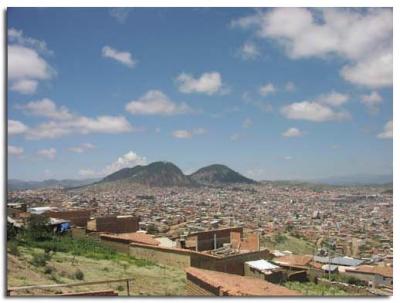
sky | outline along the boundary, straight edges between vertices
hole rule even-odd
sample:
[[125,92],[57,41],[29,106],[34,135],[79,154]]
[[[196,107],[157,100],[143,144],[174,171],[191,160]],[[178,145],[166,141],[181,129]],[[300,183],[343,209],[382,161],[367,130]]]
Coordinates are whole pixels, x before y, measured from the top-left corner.
[[159,161],[171,161],[187,174],[212,163],[224,164],[248,177],[258,180],[311,179],[339,176],[392,174],[393,166],[392,138],[393,92],[392,9],[290,8],[169,8],[8,8],[7,12],[8,46],[8,177],[26,180],[98,178],[124,168]]

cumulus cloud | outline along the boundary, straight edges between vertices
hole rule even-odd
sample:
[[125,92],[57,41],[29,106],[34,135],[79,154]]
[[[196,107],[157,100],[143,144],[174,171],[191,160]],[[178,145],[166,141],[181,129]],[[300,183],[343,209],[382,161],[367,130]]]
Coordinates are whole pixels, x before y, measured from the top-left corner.
[[113,162],[102,169],[98,170],[86,169],[82,169],[78,172],[80,176],[85,177],[94,177],[105,176],[113,173],[124,168],[133,167],[139,165],[146,165],[147,161],[146,157],[141,156],[136,153],[132,151],[130,151],[125,154],[119,157]]
[[12,126],[14,133],[19,128],[20,133],[24,133],[27,139],[59,138],[68,134],[77,133],[81,134],[102,133],[112,134],[129,132],[134,130],[132,126],[126,118],[122,116],[98,116],[94,118],[83,116],[70,112],[69,109],[63,106],[58,106],[51,100],[46,98],[41,100],[28,102],[29,103],[17,106],[17,108],[23,111],[27,114],[41,117],[45,117],[51,120],[30,128],[26,127],[21,129],[21,125],[14,122]]
[[296,102],[285,106],[281,108],[281,114],[289,119],[302,120],[306,120],[315,122],[338,121],[346,120],[351,118],[350,113],[345,110],[340,106],[344,105],[348,101],[349,97],[348,95],[339,93],[335,91],[330,92],[325,94],[321,94],[313,100],[307,100],[300,102]]
[[17,108],[22,110],[28,114],[38,116],[46,117],[51,119],[60,120],[64,120],[71,119],[73,116],[65,106],[58,107],[51,99],[45,98],[43,99],[29,102],[23,105],[18,105]]
[[254,60],[258,58],[261,55],[259,50],[256,44],[252,42],[248,41],[249,42],[245,42],[240,48],[238,52],[239,57],[244,60]]
[[263,85],[259,88],[259,91],[260,95],[265,96],[275,93],[276,89],[272,83],[267,83]]
[[23,80],[18,80],[12,83],[11,87],[9,88],[13,91],[20,92],[18,93],[29,95],[29,94],[33,94],[36,90],[38,85],[38,81],[37,80],[33,80],[21,79]]
[[35,49],[36,50],[41,53],[51,55],[53,54],[53,51],[49,50],[45,41],[32,38],[32,37],[25,36],[22,30],[18,30],[14,28],[10,28],[9,30],[8,28],[8,42],[11,44],[17,44]]
[[51,148],[47,149],[42,149],[38,151],[37,150],[37,155],[44,158],[51,159],[55,159],[57,153],[55,148]]
[[372,91],[369,95],[362,95],[361,98],[361,103],[366,106],[367,110],[372,114],[375,114],[379,112],[379,107],[380,105],[383,101],[383,99],[380,94],[376,91]]
[[223,88],[222,78],[219,72],[208,72],[204,73],[196,79],[192,74],[181,73],[176,79],[177,85],[178,83],[178,88],[180,92],[188,94],[193,93],[201,93],[211,95],[218,93],[222,93],[223,94],[227,92],[227,90]]
[[51,79],[55,75],[55,71],[50,66],[37,52],[36,50],[19,45],[12,44],[8,46],[8,78],[11,85],[10,89],[23,94],[32,94],[36,91],[39,81]]
[[15,146],[9,145],[8,146],[8,155],[17,156],[21,156],[23,154],[24,150],[23,148]]
[[109,58],[115,60],[120,63],[121,63],[130,68],[132,68],[137,64],[136,60],[134,60],[132,55],[130,52],[126,51],[119,51],[109,46],[104,46],[102,49],[102,56],[106,58]]
[[95,147],[96,146],[90,143],[84,143],[77,146],[74,146],[67,149],[71,152],[78,153],[83,153],[91,149],[94,149]]
[[378,138],[381,139],[392,139],[393,137],[393,121],[391,120],[386,123],[382,132],[377,135]]
[[115,172],[123,168],[136,166],[137,165],[145,165],[147,162],[146,158],[139,155],[132,151],[129,151],[129,152],[120,157],[115,161],[103,169],[102,174],[105,175]]
[[206,129],[202,128],[196,128],[192,130],[176,130],[172,132],[172,136],[178,139],[187,139],[191,138],[195,135],[202,135],[206,133],[207,131]]
[[349,113],[344,111],[337,111],[328,106],[316,102],[305,101],[299,102],[288,105],[281,108],[281,112],[285,117],[289,119],[300,120],[306,120],[314,122],[339,121],[347,119],[350,117]]
[[172,101],[162,92],[158,90],[149,90],[146,94],[142,96],[138,99],[130,102],[125,106],[126,110],[132,114],[145,115],[173,115],[187,113],[191,111],[190,107],[184,103],[177,104]]
[[345,62],[340,72],[341,76],[346,80],[354,84],[374,88],[391,86],[393,79],[393,59],[392,55],[393,21],[392,9],[373,8],[365,10],[334,8],[311,9],[303,8],[277,8],[265,10],[258,10],[255,14],[232,21],[233,27],[252,28],[260,39],[274,40],[284,49],[288,57],[295,59],[316,57],[323,59],[333,55],[343,58]]
[[317,99],[317,102],[328,105],[334,107],[342,106],[344,104],[349,100],[349,96],[346,94],[339,93],[335,91],[331,91],[330,93],[320,95]]
[[19,121],[15,120],[8,120],[8,135],[16,135],[23,134],[27,132],[29,128],[23,123]]
[[303,132],[296,128],[290,128],[281,134],[283,135],[281,136],[288,137],[298,137],[303,136]]

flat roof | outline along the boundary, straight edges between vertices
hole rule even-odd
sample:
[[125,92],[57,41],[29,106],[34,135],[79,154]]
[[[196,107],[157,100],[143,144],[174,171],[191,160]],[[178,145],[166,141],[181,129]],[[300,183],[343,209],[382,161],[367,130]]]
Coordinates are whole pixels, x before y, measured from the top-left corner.
[[187,275],[195,278],[215,288],[219,288],[219,291],[230,296],[301,296],[301,293],[276,284],[275,284],[256,278],[231,274],[220,272],[207,270],[191,267],[186,269]]

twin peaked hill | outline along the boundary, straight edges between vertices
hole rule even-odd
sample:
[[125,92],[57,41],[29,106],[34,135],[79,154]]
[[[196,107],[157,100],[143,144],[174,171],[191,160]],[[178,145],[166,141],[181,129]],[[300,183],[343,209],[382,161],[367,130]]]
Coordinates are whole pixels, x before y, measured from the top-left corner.
[[150,186],[157,186],[161,187],[174,186],[195,186],[204,185],[208,186],[213,185],[236,184],[252,184],[257,183],[253,180],[249,179],[234,171],[226,166],[217,164],[212,165],[202,168],[190,175],[184,175],[182,171],[175,165],[169,162],[154,162],[146,166],[137,166],[130,168],[125,168],[107,176],[98,183],[121,181],[125,181],[142,184]]

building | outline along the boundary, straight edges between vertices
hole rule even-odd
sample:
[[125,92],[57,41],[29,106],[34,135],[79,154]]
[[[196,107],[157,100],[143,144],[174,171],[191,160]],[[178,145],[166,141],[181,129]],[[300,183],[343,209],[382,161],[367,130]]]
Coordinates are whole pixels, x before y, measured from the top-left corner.
[[346,269],[346,275],[349,275],[361,280],[366,281],[373,287],[393,287],[393,268],[389,266],[362,265],[355,268],[350,268]]
[[288,289],[282,286],[267,282],[253,277],[241,276],[191,267],[186,269],[187,285],[187,295],[190,296],[265,296],[302,296],[299,292]]
[[139,230],[139,218],[135,216],[131,215],[126,215],[124,216],[114,216],[100,217],[92,219],[87,222],[87,228],[86,226],[88,232],[125,233],[130,233],[135,232]]
[[245,276],[250,276],[258,278],[274,283],[281,283],[284,279],[283,271],[280,267],[265,260],[261,259],[260,260],[250,261],[245,262],[245,266],[244,270],[245,272]]

